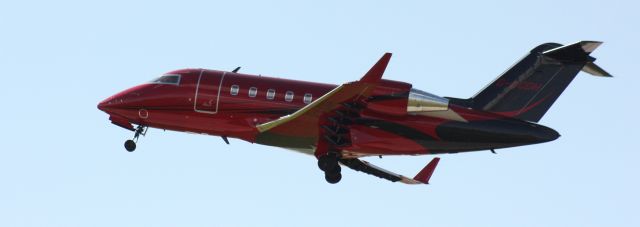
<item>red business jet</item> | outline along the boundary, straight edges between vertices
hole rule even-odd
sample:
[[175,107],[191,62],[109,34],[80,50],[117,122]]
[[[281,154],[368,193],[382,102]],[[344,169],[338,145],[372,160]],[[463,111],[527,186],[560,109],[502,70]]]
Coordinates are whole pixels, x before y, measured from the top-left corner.
[[410,178],[387,171],[360,159],[367,156],[437,154],[489,150],[548,142],[560,137],[556,131],[537,123],[579,72],[584,71],[596,76],[611,77],[608,73],[594,64],[595,58],[589,56],[602,42],[582,41],[566,46],[555,43],[545,43],[531,50],[527,55],[472,98],[464,99],[437,96],[414,88],[410,83],[381,79],[392,54],[387,53],[359,80],[338,85],[291,80],[238,73],[239,67],[231,72],[201,69],[185,69],[169,72],[152,81],[123,91],[99,103],[98,108],[108,114],[112,123],[134,132],[133,140],[127,140],[124,145],[127,151],[134,151],[139,136],[144,135],[149,127],[219,136],[228,144],[229,137],[265,145],[281,147],[315,156],[327,182],[336,183],[341,180],[341,165],[394,182],[398,181],[409,184],[427,184],[439,160],[435,158],[414,177]]

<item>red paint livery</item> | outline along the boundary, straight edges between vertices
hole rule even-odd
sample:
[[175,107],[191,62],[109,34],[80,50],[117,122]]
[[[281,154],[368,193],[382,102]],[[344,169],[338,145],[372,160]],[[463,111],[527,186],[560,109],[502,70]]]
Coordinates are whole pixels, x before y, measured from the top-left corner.
[[[254,143],[282,147],[314,155],[318,158],[318,164],[328,182],[335,183],[341,180],[341,165],[389,180],[413,184],[428,182],[439,160],[435,159],[412,179],[384,170],[357,158],[365,156],[437,154],[496,149],[551,141],[559,136],[554,130],[535,123],[540,119],[579,71],[595,65],[589,55],[597,42],[584,41],[566,46],[550,43],[537,46],[521,61],[474,97],[469,99],[443,98],[415,89],[408,83],[381,79],[392,54],[386,54],[359,80],[341,86],[236,73],[239,68],[231,72],[200,69],[185,69],[170,72],[151,82],[128,89],[106,99],[98,105],[99,109],[109,114],[112,123],[135,132],[134,140],[149,127],[221,136],[228,143],[227,136]],[[125,144],[126,150],[133,151],[137,144],[129,139]],[[601,69],[600,75],[609,76]]]

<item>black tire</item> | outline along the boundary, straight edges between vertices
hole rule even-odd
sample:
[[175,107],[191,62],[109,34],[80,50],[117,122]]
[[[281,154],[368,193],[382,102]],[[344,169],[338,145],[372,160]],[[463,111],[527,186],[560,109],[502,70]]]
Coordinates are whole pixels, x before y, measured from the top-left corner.
[[325,179],[328,183],[332,184],[336,184],[337,183],[341,180],[342,176],[340,172],[335,173],[325,172]]
[[336,165],[334,168],[328,171],[324,171],[335,175],[336,174],[340,174],[341,172],[341,167],[340,165]]
[[324,155],[318,158],[318,166],[322,171],[326,171],[325,172],[334,170],[338,165],[339,167],[337,159],[335,157],[328,155]]
[[124,146],[127,151],[132,152],[136,149],[136,143],[132,140],[127,140],[126,142],[125,140]]

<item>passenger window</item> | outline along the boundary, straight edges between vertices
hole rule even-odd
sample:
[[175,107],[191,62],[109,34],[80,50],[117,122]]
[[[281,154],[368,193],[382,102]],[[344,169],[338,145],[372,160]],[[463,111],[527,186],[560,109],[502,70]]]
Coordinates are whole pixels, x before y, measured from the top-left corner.
[[267,99],[269,100],[273,100],[275,96],[275,90],[273,89],[268,89],[266,96]]
[[248,92],[249,97],[256,97],[257,93],[257,88],[255,87],[251,87],[249,90],[249,94]]
[[311,103],[312,99],[312,94],[308,93],[307,93],[304,95],[303,102],[307,104]]
[[294,93],[291,91],[287,91],[285,94],[285,101],[290,102],[292,101],[294,97]]
[[239,86],[237,85],[232,85],[230,91],[231,95],[235,95],[234,96],[238,94],[239,92]]

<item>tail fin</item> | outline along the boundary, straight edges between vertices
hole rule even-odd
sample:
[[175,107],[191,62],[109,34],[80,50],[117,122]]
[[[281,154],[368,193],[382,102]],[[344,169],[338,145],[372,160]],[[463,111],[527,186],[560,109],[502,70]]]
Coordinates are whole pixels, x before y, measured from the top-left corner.
[[530,53],[472,98],[468,100],[457,100],[473,108],[493,112],[528,121],[538,122],[569,84],[581,70],[596,76],[611,77],[607,72],[593,63],[596,59],[588,55],[599,46],[602,42],[590,41],[582,41],[569,45],[563,46],[556,43],[550,43],[542,44],[530,51]]

